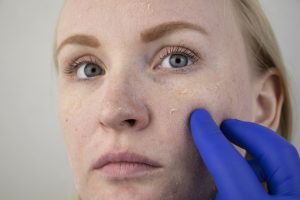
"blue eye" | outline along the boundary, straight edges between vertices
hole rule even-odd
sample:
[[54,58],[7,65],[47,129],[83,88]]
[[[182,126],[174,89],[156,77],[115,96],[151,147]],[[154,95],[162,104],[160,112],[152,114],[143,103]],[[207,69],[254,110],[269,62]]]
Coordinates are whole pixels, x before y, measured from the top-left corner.
[[164,56],[161,57],[162,62],[161,63],[160,67],[165,68],[174,69],[178,69],[183,68],[192,64],[196,63],[199,59],[200,58],[197,53],[195,53],[187,48],[186,48],[182,46],[176,46],[172,47],[168,47]]
[[85,79],[101,75],[102,75],[106,72],[97,64],[93,63],[82,63],[78,65],[77,76],[80,79]]
[[165,68],[181,68],[186,66],[192,64],[192,62],[187,56],[178,54],[172,54],[174,55],[170,55],[163,59],[161,66]]

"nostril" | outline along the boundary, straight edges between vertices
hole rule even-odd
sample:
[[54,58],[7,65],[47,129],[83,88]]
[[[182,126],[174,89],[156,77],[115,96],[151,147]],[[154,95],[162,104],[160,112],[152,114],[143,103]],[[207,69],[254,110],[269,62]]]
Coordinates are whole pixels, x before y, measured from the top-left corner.
[[134,126],[136,122],[136,120],[134,119],[127,119],[129,120],[125,120],[130,126]]

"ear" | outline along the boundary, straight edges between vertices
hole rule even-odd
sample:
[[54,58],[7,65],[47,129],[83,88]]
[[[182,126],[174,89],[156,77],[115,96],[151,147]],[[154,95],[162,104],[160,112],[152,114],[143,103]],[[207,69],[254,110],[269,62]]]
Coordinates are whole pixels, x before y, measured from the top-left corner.
[[283,90],[281,77],[276,69],[272,69],[265,72],[263,75],[259,75],[259,77],[256,81],[256,87],[255,95],[256,93],[255,110],[255,122],[270,128],[275,131],[278,129],[280,121],[282,106],[284,99],[284,90]]

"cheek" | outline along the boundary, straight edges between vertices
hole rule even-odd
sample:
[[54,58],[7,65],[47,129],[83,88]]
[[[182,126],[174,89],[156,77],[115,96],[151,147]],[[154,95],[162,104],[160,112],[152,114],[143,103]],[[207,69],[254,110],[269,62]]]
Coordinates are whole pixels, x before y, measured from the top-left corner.
[[188,122],[188,120],[192,111],[198,108],[203,108],[209,111],[217,122],[220,122],[226,115],[230,115],[231,109],[233,102],[233,100],[229,94],[229,92],[223,92],[223,88],[218,84],[210,85],[194,87],[196,86],[194,84],[191,88],[189,86],[178,88],[172,91],[171,95],[173,96],[172,100],[168,100],[168,106],[169,110],[165,112],[168,113],[168,120],[171,124],[174,118],[180,117],[178,116],[183,117],[181,121],[184,122]]
[[176,85],[176,84],[171,87],[164,87],[165,89],[161,88],[156,90],[157,94],[150,95],[156,97],[150,100],[151,104],[150,106],[153,112],[153,128],[152,132],[159,132],[159,136],[155,136],[159,139],[158,149],[164,145],[164,152],[167,152],[173,155],[165,155],[166,159],[170,159],[170,162],[174,162],[179,159],[171,160],[173,158],[180,158],[180,163],[183,159],[187,159],[186,155],[195,155],[193,144],[189,128],[189,119],[192,111],[198,108],[205,108],[211,113],[218,124],[227,116],[231,113],[234,102],[228,92],[222,92],[224,89],[221,83],[213,84],[206,83],[206,85],[200,81],[194,82],[187,82],[181,81],[181,84]]
[[230,118],[237,118],[245,120],[250,120],[252,111],[251,108],[251,96],[250,85],[242,80],[242,78],[236,77],[230,77],[223,75],[223,77],[216,77],[209,80],[202,79],[202,81],[198,79],[194,81],[184,82],[173,87],[167,95],[161,95],[166,97],[160,101],[160,107],[165,109],[160,109],[160,115],[164,115],[168,124],[173,125],[174,121],[188,125],[189,118],[192,111],[198,108],[203,108],[209,111],[218,125],[225,119]]
[[[238,78],[233,77],[229,78],[225,78],[219,80],[221,81],[210,81],[206,82],[196,81],[191,83],[181,84],[175,87],[167,93],[164,94],[164,99],[160,99],[160,105],[157,116],[160,116],[160,120],[162,133],[165,133],[163,141],[164,139],[169,143],[168,150],[175,157],[179,157],[181,161],[184,160],[187,164],[186,168],[199,164],[199,161],[191,165],[195,160],[195,155],[198,155],[194,148],[191,136],[189,126],[189,119],[192,111],[198,108],[203,108],[209,111],[218,125],[220,125],[223,120],[229,118],[235,118],[245,120],[251,120],[251,96],[247,84],[240,84],[244,82]],[[177,163],[178,165],[182,165],[182,163]],[[204,166],[201,163],[200,166]]]
[[91,139],[88,133],[92,133],[96,128],[97,123],[97,119],[95,109],[92,109],[89,105],[89,98],[82,98],[83,95],[67,92],[68,90],[66,92],[62,91],[60,92],[59,113],[60,124],[68,154],[72,167],[77,172],[88,166],[83,165],[89,162],[84,161],[85,156],[84,155],[85,149],[91,140]]

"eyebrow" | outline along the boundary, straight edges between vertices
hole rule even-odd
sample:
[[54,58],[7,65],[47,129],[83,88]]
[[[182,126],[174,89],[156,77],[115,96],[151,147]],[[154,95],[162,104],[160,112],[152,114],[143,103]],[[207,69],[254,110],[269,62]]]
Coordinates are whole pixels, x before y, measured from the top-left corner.
[[[166,35],[167,34],[184,29],[190,29],[198,31],[205,35],[208,35],[207,31],[202,27],[199,25],[194,24],[187,22],[179,21],[176,21],[172,22],[167,22],[163,23],[151,28],[147,29],[140,34],[140,37],[143,42],[148,43],[152,41],[156,40]],[[65,39],[58,47],[55,52],[55,56],[57,56],[63,47],[70,44],[76,44],[84,46],[86,46],[94,48],[98,48],[100,45],[100,43],[96,37],[89,35],[79,34],[75,34]]]
[[140,35],[141,40],[147,43],[158,39],[162,37],[167,34],[172,33],[179,30],[186,29],[190,29],[201,32],[202,34],[207,35],[208,35],[207,31],[201,26],[187,22],[179,21],[175,21],[173,22],[169,22],[163,23],[159,25],[148,29],[142,32]]
[[69,37],[64,40],[63,41],[56,50],[55,53],[55,55],[58,55],[62,48],[67,45],[70,44],[76,44],[84,46],[86,46],[94,48],[98,48],[100,45],[100,43],[96,37],[89,35],[80,34],[76,34]]

